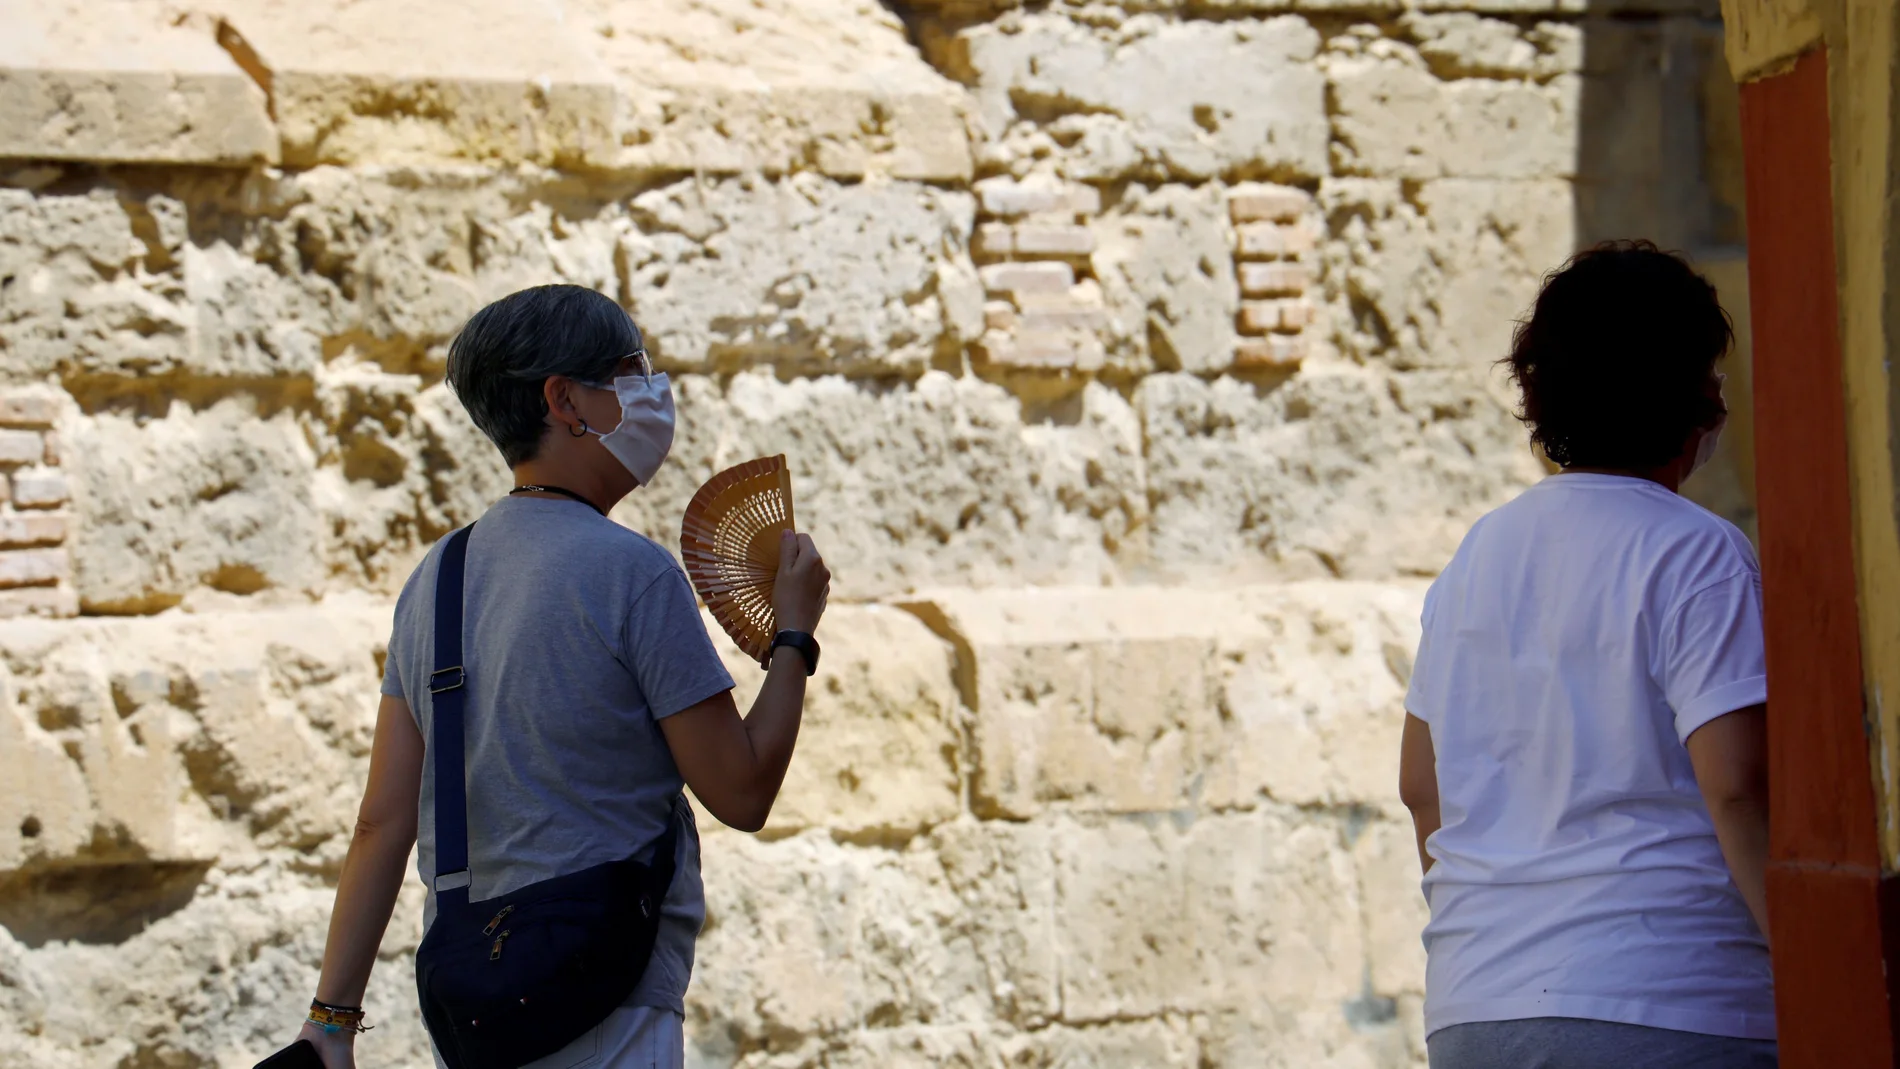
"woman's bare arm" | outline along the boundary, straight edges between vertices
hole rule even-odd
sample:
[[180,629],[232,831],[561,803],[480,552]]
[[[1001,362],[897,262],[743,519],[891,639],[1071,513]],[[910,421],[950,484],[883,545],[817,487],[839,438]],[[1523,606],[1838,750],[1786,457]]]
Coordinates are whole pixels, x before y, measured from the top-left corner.
[[1720,716],[1696,729],[1685,742],[1697,782],[1708,809],[1732,879],[1766,939],[1769,932],[1765,884],[1769,831],[1766,710],[1759,704]]
[[[315,998],[342,1007],[360,1005],[416,840],[424,741],[404,700],[384,695],[379,706],[367,784],[352,838],[340,875]],[[352,1064],[347,1033],[327,1034],[308,1024],[301,1035],[317,1045],[329,1069],[344,1069]]]
[[[754,832],[763,828],[783,782],[800,729],[808,668],[800,653],[784,648],[773,657],[763,686],[746,718],[741,719],[729,691],[659,721],[680,774],[697,797],[718,820],[738,830]],[[830,573],[808,535],[788,535],[782,540],[780,569],[774,592],[774,607],[779,628],[814,633],[826,605]]]
[[1428,723],[1408,713],[1404,725],[1401,745],[1399,787],[1401,800],[1411,813],[1422,872],[1429,872],[1433,862],[1426,850],[1426,839],[1440,827],[1439,794],[1435,768],[1435,753]]

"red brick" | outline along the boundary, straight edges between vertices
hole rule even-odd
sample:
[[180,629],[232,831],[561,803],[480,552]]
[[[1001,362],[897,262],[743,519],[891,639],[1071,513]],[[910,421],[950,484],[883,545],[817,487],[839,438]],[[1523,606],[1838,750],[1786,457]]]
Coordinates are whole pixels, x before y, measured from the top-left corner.
[[12,477],[12,500],[18,508],[51,508],[65,503],[70,497],[70,487],[65,475],[57,470],[41,468],[16,471]]
[[35,391],[0,392],[0,425],[18,427],[41,428],[51,427],[57,419],[59,407],[57,398],[49,392]]
[[1244,369],[1296,369],[1302,364],[1307,352],[1306,340],[1300,336],[1276,335],[1268,337],[1245,339],[1238,344],[1235,353],[1235,366]]
[[64,549],[19,549],[0,551],[0,588],[51,585],[66,577],[69,570],[69,557]]
[[1311,206],[1311,199],[1302,191],[1295,188],[1249,184],[1229,190],[1228,201],[1231,219],[1237,223],[1261,221],[1290,222],[1300,217]]
[[69,517],[63,513],[27,512],[0,513],[0,546],[13,547],[55,545],[64,541],[68,533]]
[[1305,266],[1294,263],[1243,263],[1237,266],[1242,295],[1252,297],[1295,295],[1303,293],[1311,283],[1311,273]]
[[15,589],[0,590],[0,618],[11,618],[25,616],[70,617],[78,615],[77,595],[68,587],[29,587]]

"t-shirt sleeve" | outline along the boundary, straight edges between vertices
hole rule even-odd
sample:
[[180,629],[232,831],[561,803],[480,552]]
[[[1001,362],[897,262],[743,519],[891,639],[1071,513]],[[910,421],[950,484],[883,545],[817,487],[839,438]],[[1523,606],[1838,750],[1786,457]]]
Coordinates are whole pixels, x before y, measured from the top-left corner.
[[400,659],[397,653],[397,644],[393,634],[385,659],[385,667],[380,691],[384,695],[408,700],[402,684],[398,667]]
[[1759,574],[1750,569],[1703,587],[1679,602],[1662,627],[1657,679],[1674,714],[1678,738],[1685,741],[1695,730],[1719,716],[1766,701],[1766,677]]
[[1429,725],[1436,714],[1428,693],[1429,675],[1435,668],[1431,655],[1432,621],[1436,584],[1427,591],[1421,612],[1421,628],[1420,639],[1412,665],[1405,701],[1406,712]]
[[676,564],[667,568],[636,598],[625,625],[622,654],[644,696],[654,720],[669,717],[734,686],[706,630],[688,581]]

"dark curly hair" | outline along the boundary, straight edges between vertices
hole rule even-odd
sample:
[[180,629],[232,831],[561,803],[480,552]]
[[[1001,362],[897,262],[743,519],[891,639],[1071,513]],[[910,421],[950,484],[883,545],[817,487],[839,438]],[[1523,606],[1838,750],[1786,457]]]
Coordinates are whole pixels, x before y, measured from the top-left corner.
[[1547,278],[1529,319],[1519,323],[1507,363],[1523,398],[1517,417],[1530,427],[1532,438],[1557,465],[1642,470],[1659,467],[1678,457],[1694,431],[1713,425],[1725,410],[1711,383],[1714,365],[1732,346],[1734,329],[1712,286],[1682,258],[1645,241],[1606,242],[1581,253]]

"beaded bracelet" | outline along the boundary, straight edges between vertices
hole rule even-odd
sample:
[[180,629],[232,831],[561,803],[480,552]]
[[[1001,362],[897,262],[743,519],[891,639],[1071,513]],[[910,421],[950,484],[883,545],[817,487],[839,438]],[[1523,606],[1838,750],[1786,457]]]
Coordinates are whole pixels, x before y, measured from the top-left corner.
[[327,1033],[333,1034],[342,1031],[355,1034],[370,1030],[372,1026],[364,1024],[364,1010],[360,1007],[343,1007],[330,1005],[313,999],[307,1018],[309,1022],[318,1025]]

